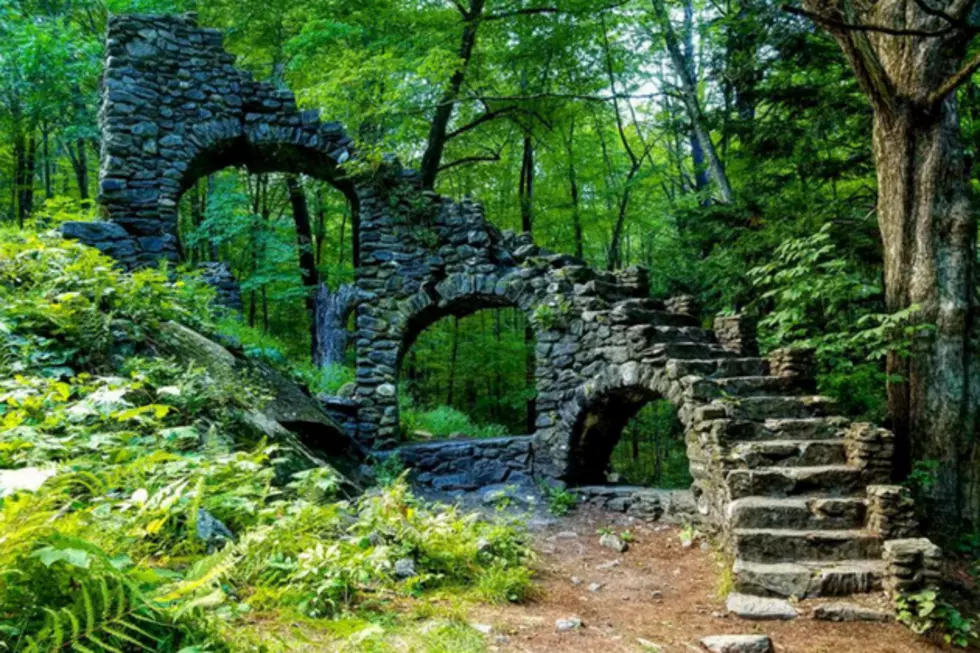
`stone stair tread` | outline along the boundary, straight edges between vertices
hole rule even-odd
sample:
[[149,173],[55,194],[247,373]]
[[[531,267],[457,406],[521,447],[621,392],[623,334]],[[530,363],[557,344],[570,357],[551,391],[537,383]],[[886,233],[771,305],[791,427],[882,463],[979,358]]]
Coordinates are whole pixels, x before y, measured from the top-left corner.
[[745,535],[770,535],[774,537],[798,537],[810,539],[842,540],[866,538],[871,539],[880,539],[878,536],[865,529],[828,530],[822,529],[786,529],[764,528],[737,528],[733,531],[736,536]]
[[733,357],[719,358],[668,359],[664,366],[672,376],[681,377],[691,375],[697,375],[709,379],[734,378],[745,376],[747,371],[762,374],[768,372],[769,364],[767,359],[756,357]]
[[834,530],[822,529],[736,528],[732,532],[736,557],[759,562],[793,562],[799,560],[815,560],[832,561],[880,558],[882,549],[882,539],[876,534],[864,529],[850,529]]
[[803,598],[822,596],[838,596],[870,592],[879,588],[886,569],[884,561],[880,559],[867,559],[832,561],[802,560],[791,562],[758,562],[737,558],[733,567],[736,588],[742,592],[771,596],[792,596]]
[[711,404],[724,408],[726,414],[733,418],[764,422],[772,419],[789,418],[808,418],[829,416],[837,409],[838,401],[823,395],[804,394],[802,395],[780,395],[776,396],[758,395],[741,396],[735,400],[716,400]]
[[847,453],[844,440],[774,440],[735,442],[731,450],[731,457],[733,461],[742,463],[751,468],[775,466],[784,467],[801,467],[817,465],[828,465],[845,464],[847,460]]
[[865,486],[860,469],[846,465],[825,465],[823,466],[789,466],[761,467],[731,470],[726,476],[731,498],[736,499],[749,496],[785,496],[816,495],[829,498],[834,497],[858,496]]
[[838,503],[844,503],[867,504],[867,499],[861,496],[829,497],[817,494],[806,494],[784,497],[779,497],[759,495],[742,497],[729,503],[730,508],[735,507],[808,507],[812,501],[832,501]]

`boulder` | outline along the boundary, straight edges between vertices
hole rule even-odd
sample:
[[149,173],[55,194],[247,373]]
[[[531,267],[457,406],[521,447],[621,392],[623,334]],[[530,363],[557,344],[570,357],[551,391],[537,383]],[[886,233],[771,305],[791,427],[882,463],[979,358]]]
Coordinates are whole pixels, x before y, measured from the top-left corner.
[[[246,434],[256,439],[265,438],[282,448],[284,455],[278,470],[282,479],[298,471],[326,464],[320,456],[345,459],[361,458],[361,450],[326,413],[318,402],[293,381],[264,362],[237,356],[223,346],[197,332],[175,322],[162,323],[156,343],[162,351],[184,361],[192,361],[206,370],[215,382],[240,387],[246,383],[267,399],[256,406],[243,408],[236,417]],[[341,461],[330,459],[345,471],[348,466]]]

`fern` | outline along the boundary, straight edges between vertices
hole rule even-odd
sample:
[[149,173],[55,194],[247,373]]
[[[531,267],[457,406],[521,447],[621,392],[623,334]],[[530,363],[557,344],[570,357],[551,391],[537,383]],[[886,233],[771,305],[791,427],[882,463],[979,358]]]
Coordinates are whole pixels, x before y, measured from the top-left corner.
[[124,647],[135,647],[141,650],[151,650],[159,637],[148,630],[168,626],[160,620],[161,612],[146,599],[136,586],[119,577],[104,575],[80,583],[77,598],[72,606],[58,609],[44,608],[46,614],[45,625],[36,636],[26,638],[16,653],[54,653],[60,651],[78,651],[82,653],[122,653]]

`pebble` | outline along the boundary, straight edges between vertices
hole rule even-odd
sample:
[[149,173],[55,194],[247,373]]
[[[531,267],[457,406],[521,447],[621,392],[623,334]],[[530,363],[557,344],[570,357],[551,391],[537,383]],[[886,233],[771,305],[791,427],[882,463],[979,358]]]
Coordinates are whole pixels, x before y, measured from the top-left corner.
[[568,617],[570,618],[556,620],[556,632],[566,632],[578,629],[582,627],[582,620],[577,617]]
[[658,590],[655,590],[651,591],[651,598],[656,599],[661,599],[663,595],[662,591]]
[[595,567],[598,570],[605,570],[610,569],[616,567],[620,565],[622,561],[617,559],[600,564]]
[[603,586],[603,584],[598,582],[592,582],[587,588],[589,592],[597,592],[601,590]]
[[660,653],[664,650],[663,646],[646,639],[642,638],[637,638],[637,644],[643,649],[644,653]]
[[572,576],[569,581],[574,585],[579,585],[583,583],[582,579],[576,576]]
[[471,622],[470,625],[473,629],[481,633],[482,634],[487,635],[492,632],[492,626],[488,625],[489,624],[475,623]]
[[600,546],[622,553],[628,551],[628,544],[620,539],[618,536],[611,534],[605,534],[600,537],[599,542]]

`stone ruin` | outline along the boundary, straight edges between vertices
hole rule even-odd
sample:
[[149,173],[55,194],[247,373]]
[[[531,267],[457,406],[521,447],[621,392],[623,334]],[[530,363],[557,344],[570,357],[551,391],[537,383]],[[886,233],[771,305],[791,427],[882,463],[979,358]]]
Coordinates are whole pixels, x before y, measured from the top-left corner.
[[[421,486],[448,493],[547,482],[569,485],[592,504],[646,518],[697,519],[718,529],[735,559],[735,587],[748,593],[802,597],[871,591],[883,585],[909,587],[934,575],[936,554],[927,541],[910,539],[915,528],[911,505],[900,488],[888,485],[894,438],[889,431],[837,416],[833,400],[815,395],[812,354],[799,350],[780,350],[759,358],[753,322],[739,316],[720,317],[706,330],[692,297],[650,298],[647,270],[598,271],[572,256],[543,250],[528,235],[502,232],[487,222],[479,203],[455,201],[421,189],[418,176],[391,163],[369,177],[347,177],[341,167],[353,155],[352,142],[337,123],[321,122],[316,111],[299,111],[291,93],[257,81],[233,66],[235,58],[223,50],[220,31],[198,28],[194,16],[113,16],[110,21],[103,97],[99,115],[103,135],[99,194],[108,222],[66,224],[63,233],[96,246],[129,268],[180,258],[176,231],[178,199],[200,176],[237,164],[254,171],[302,173],[334,184],[360,211],[355,389],[348,398],[324,398],[325,407],[365,448],[398,452]],[[515,307],[526,316],[536,335],[536,432],[526,435],[495,439],[402,444],[399,437],[398,384],[401,359],[421,332],[440,319],[495,307]],[[693,484],[691,494],[607,485],[608,460],[626,422],[646,403],[658,397],[673,401],[685,430]],[[234,282],[219,265],[206,270],[228,303],[236,302]]]

